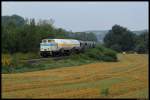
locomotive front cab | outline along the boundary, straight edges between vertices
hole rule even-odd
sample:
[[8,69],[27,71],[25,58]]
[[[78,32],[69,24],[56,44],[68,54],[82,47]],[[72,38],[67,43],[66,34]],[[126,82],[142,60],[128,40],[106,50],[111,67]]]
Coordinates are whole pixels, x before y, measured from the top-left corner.
[[55,40],[51,39],[43,39],[41,44],[40,42],[40,52],[41,56],[43,56],[52,55],[52,51],[56,51],[58,47],[56,43],[55,44]]

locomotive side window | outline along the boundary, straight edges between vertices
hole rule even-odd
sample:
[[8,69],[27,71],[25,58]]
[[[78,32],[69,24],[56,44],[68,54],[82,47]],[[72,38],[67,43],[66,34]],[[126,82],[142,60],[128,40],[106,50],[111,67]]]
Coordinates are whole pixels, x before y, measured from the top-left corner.
[[46,39],[41,41],[44,43],[48,42],[47,41]]
[[82,43],[80,41],[80,46],[82,46]]

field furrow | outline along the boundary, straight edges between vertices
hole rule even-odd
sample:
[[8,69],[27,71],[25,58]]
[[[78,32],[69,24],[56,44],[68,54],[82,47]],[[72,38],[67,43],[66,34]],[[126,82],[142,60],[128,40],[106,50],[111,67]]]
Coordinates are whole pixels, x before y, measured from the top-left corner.
[[101,62],[93,63],[85,65],[69,67],[66,67],[55,69],[40,71],[29,72],[12,74],[2,74],[2,98],[148,98],[148,55],[140,54],[118,54],[119,60],[120,61],[116,62]]

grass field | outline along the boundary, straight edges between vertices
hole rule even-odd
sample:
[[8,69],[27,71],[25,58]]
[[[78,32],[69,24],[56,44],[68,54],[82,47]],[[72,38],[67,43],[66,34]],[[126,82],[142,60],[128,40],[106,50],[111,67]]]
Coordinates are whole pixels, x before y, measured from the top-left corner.
[[120,54],[118,55],[119,59],[119,62],[102,62],[89,64],[78,66],[70,67],[66,67],[41,71],[27,72],[23,73],[9,74],[2,74],[2,98],[148,98],[148,55],[140,54]]

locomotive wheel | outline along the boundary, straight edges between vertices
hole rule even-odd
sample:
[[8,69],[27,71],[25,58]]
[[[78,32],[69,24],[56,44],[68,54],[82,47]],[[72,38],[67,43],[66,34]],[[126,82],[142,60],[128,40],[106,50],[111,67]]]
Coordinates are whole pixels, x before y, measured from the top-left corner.
[[80,50],[76,49],[76,53],[79,54],[80,52]]
[[72,50],[71,48],[71,53],[72,55],[76,53],[76,51],[74,47]]
[[68,57],[71,53],[71,50],[68,50],[70,51],[67,53]]
[[52,57],[55,57],[56,56],[55,52],[52,52]]
[[44,53],[43,54],[42,56],[44,57],[48,57],[48,55]]

